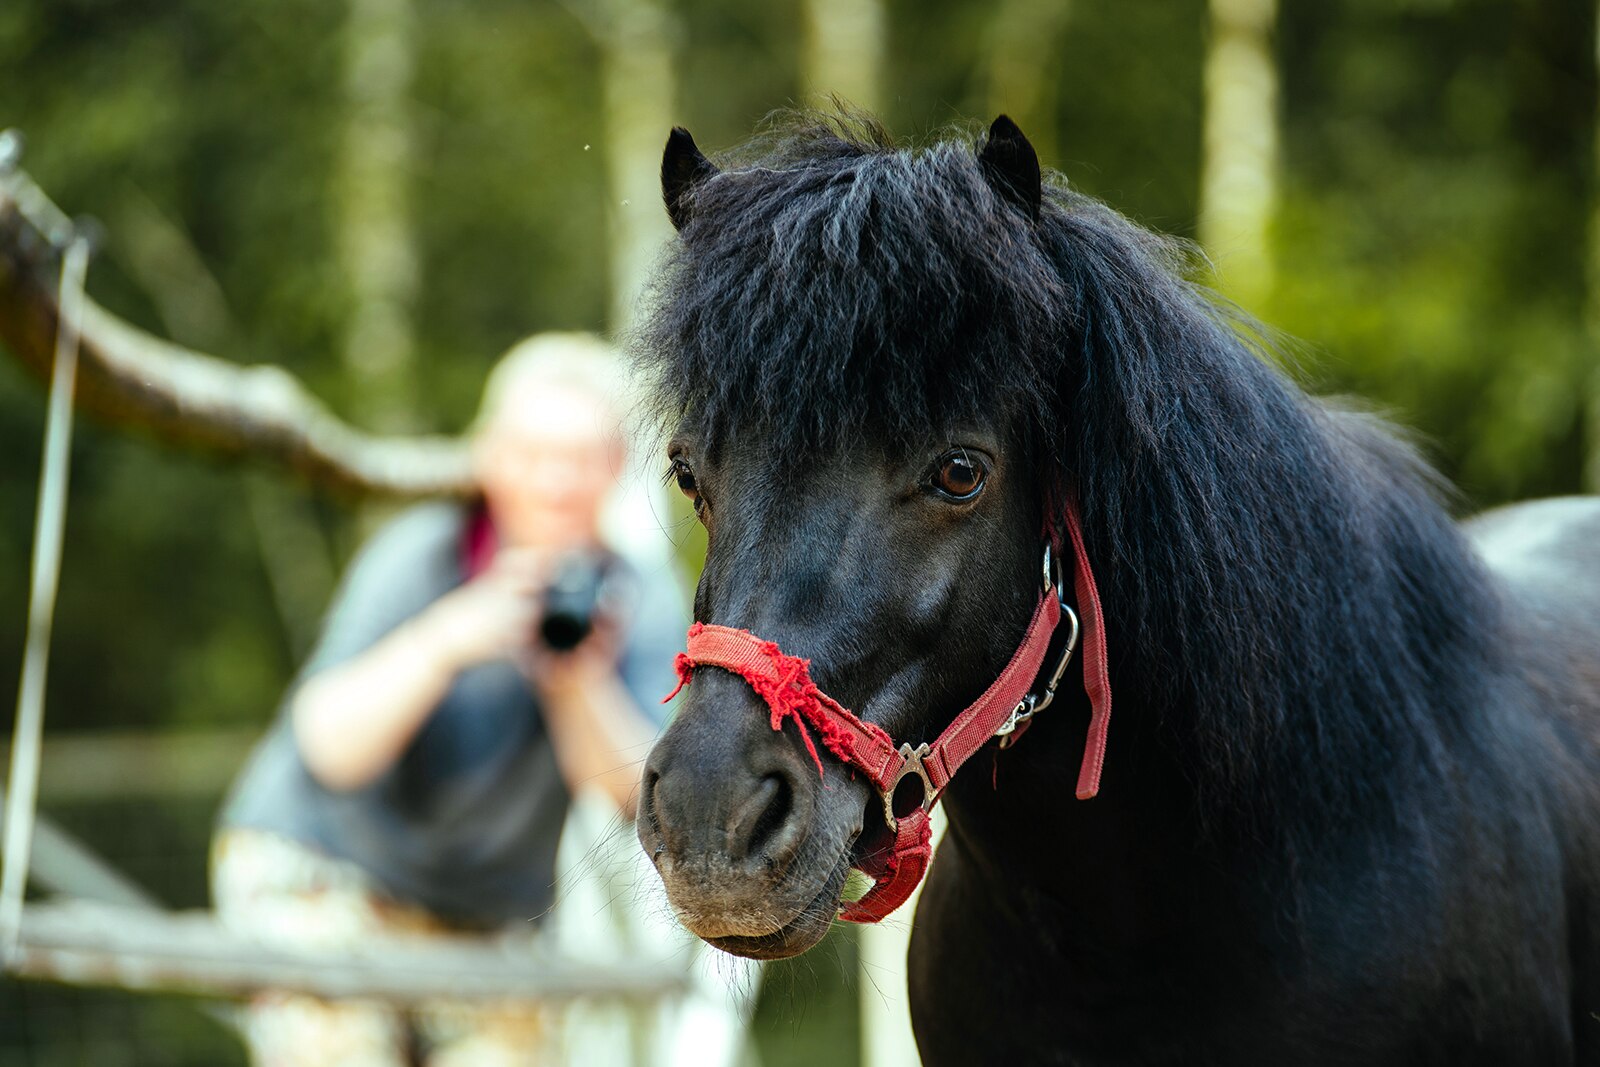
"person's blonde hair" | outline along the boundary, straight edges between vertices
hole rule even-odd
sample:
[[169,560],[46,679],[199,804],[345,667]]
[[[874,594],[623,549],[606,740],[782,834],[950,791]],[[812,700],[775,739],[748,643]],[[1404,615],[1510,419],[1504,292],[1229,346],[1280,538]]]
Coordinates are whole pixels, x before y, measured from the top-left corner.
[[663,529],[661,516],[668,514],[664,484],[652,474],[646,451],[632,448],[638,429],[633,420],[639,406],[625,362],[617,349],[595,334],[584,332],[545,332],[530,337],[513,346],[489,373],[471,433],[479,436],[523,390],[540,388],[573,389],[595,397],[615,439],[626,448],[627,460],[617,486],[610,493],[601,517],[602,535],[607,544],[640,565],[672,568],[674,545]]
[[617,349],[595,334],[575,331],[538,333],[516,344],[499,360],[489,374],[471,431],[476,435],[490,425],[511,398],[532,387],[564,388],[580,391],[602,401],[604,409],[621,429],[630,411],[628,374]]

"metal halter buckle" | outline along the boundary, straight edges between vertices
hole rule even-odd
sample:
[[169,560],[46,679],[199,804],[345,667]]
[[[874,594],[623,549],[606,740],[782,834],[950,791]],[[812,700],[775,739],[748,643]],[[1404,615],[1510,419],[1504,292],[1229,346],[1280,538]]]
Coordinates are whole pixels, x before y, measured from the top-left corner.
[[894,797],[900,782],[909,775],[914,774],[922,780],[924,796],[920,806],[926,812],[930,812],[938,797],[938,792],[932,781],[923,761],[931,752],[931,746],[925,742],[913,748],[909,743],[904,743],[898,750],[904,762],[895,779],[883,793],[884,813],[887,826],[891,832],[898,832],[898,820],[894,812]]
[[1049,543],[1044,548],[1043,565],[1045,591],[1053,589],[1061,607],[1062,615],[1069,625],[1067,639],[1042,695],[1030,692],[1021,699],[1005,721],[996,729],[995,736],[1001,738],[1000,748],[1009,748],[1016,740],[1018,726],[1049,706],[1053,700],[1059,683],[1076,649],[1080,634],[1080,623],[1076,612],[1066,601],[1058,560],[1053,560]]

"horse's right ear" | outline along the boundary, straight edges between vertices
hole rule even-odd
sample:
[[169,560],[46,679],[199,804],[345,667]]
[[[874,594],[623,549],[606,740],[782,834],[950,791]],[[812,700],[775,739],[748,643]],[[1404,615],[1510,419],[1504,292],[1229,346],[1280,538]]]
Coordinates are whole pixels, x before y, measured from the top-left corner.
[[717,169],[699,150],[689,132],[681,127],[674,127],[669,136],[664,152],[661,175],[663,195],[667,211],[675,228],[681,231],[690,218],[687,196],[694,186],[718,173]]
[[1001,114],[993,121],[985,144],[978,158],[984,174],[992,188],[1004,198],[1019,207],[1033,220],[1039,219],[1042,200],[1042,179],[1040,165],[1035,150],[1024,134],[1008,116]]

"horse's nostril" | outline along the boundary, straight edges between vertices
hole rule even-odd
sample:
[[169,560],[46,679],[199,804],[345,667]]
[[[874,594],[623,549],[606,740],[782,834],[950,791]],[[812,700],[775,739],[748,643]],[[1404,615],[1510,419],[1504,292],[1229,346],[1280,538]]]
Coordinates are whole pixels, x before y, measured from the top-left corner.
[[660,777],[659,773],[653,768],[647,768],[641,788],[637,814],[637,821],[640,838],[651,852],[653,858],[657,857],[664,849],[664,837],[657,815],[659,800],[657,793]]
[[660,774],[653,768],[647,769],[641,797],[641,809],[653,823],[658,804],[657,790],[660,780]]
[[794,804],[794,790],[788,776],[778,773],[765,775],[747,803],[746,810],[756,816],[746,836],[744,854],[751,860],[763,859],[774,864],[781,860],[777,853],[783,850],[781,839]]

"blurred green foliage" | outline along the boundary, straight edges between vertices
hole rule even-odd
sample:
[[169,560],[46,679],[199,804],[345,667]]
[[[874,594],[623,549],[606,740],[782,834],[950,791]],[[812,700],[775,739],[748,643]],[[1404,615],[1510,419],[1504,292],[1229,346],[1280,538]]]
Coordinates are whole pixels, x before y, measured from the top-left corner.
[[[1283,155],[1274,237],[1276,286],[1254,313],[1295,338],[1296,372],[1317,390],[1357,393],[1417,431],[1473,507],[1528,495],[1577,491],[1586,430],[1584,399],[1596,362],[1587,261],[1596,190],[1595,4],[1586,0],[1281,0],[1276,46]],[[90,275],[95,298],[145,328],[241,361],[283,364],[340,412],[356,412],[363,389],[337,354],[353,308],[337,245],[342,197],[338,161],[348,111],[342,32],[347,5],[305,0],[178,0],[156,5],[94,0],[8,0],[0,6],[0,124],[27,131],[26,166],[65,209],[103,219],[111,241]],[[604,328],[609,286],[599,49],[577,16],[584,0],[413,0],[415,69],[407,102],[413,139],[404,175],[422,280],[415,306],[417,429],[457,430],[467,422],[486,368],[514,339],[540,328]],[[292,490],[263,493],[242,471],[85,425],[79,430],[48,720],[53,730],[264,725],[295,662],[295,643],[278,613],[258,522],[274,508],[324,537],[337,564],[359,537],[349,507]],[[881,114],[911,141],[1009,109],[1071,182],[1155,228],[1190,237],[1196,229],[1207,6],[1200,0],[1147,4],[1075,0],[1053,31],[1037,114],[989,97],[994,67],[1012,60],[992,30],[1002,4],[955,0],[887,0]],[[741,141],[769,110],[805,100],[801,1],[669,0],[677,35],[677,117],[711,150]],[[0,359],[0,692],[17,678],[43,404],[39,385]],[[203,819],[184,838],[194,859],[168,899],[198,899]],[[188,261],[149,255],[158,238],[187,251]],[[854,1050],[851,1031],[828,1048]]]
[[1596,365],[1595,338],[1584,333],[1592,280],[1586,273],[1595,191],[1595,5],[1577,0],[1507,3],[1496,0],[1411,0],[1400,4],[1347,0],[1338,4],[1289,4],[1284,7],[1279,47],[1284,97],[1285,189],[1276,238],[1278,285],[1263,317],[1313,347],[1307,374],[1318,387],[1364,395],[1434,444],[1429,451],[1475,505],[1580,489],[1586,392]]

